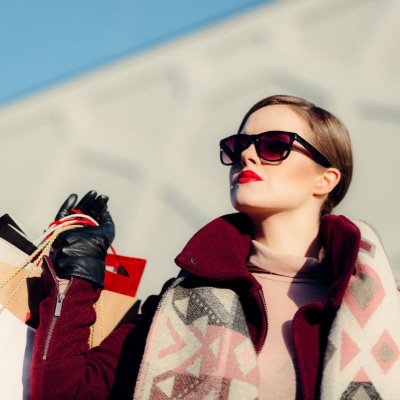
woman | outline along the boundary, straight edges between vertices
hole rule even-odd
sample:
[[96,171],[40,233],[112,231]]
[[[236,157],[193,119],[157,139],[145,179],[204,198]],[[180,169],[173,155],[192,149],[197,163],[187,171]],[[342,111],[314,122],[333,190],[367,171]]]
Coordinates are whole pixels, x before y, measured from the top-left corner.
[[[105,253],[114,236],[113,223],[106,209],[107,199],[93,192],[76,207],[99,220],[100,226],[64,232],[56,252],[43,271],[50,295],[41,304],[41,322],[36,335],[32,371],[32,399],[148,399],[186,398],[191,399],[312,399],[395,398],[399,370],[400,326],[396,286],[383,250],[375,233],[367,226],[330,213],[347,192],[352,177],[352,153],[347,130],[334,115],[302,99],[290,96],[271,96],[255,104],[245,116],[237,134],[221,140],[221,162],[230,166],[230,185],[231,201],[238,213],[217,218],[195,234],[175,260],[182,271],[179,277],[166,283],[160,295],[149,298],[142,307],[142,313],[110,335],[99,347],[88,350],[89,327],[95,320],[93,305],[101,291]],[[72,195],[60,209],[62,215],[69,214],[77,199]],[[63,308],[54,318],[57,297]]]

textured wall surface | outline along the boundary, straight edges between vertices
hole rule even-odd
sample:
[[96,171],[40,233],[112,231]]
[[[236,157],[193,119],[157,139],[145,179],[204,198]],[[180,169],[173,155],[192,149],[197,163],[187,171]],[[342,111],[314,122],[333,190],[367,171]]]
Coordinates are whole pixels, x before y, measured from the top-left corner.
[[1,177],[3,193],[0,212],[10,213],[36,237],[52,218],[63,200],[71,191],[82,195],[92,188],[110,195],[110,205],[117,227],[116,248],[120,253],[147,258],[148,263],[139,294],[141,298],[158,291],[163,281],[178,272],[172,260],[196,229],[220,214],[232,211],[228,194],[228,168],[219,165],[218,143],[220,138],[235,132],[243,115],[254,102],[268,95],[282,93],[302,96],[335,113],[349,128],[354,145],[355,171],[352,187],[346,199],[336,211],[355,219],[366,220],[377,228],[383,240],[394,269],[400,268],[399,232],[400,214],[400,191],[398,182],[400,137],[400,53],[398,48],[400,8],[399,1],[351,0],[296,0],[266,6],[167,45],[125,60],[107,68],[0,109]]

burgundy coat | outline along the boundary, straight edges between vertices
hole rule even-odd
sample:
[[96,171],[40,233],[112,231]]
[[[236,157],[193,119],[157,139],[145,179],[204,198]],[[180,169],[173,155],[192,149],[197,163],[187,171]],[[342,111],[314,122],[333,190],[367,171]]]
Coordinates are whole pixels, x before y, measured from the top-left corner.
[[[101,345],[89,350],[88,341],[90,326],[96,318],[93,306],[100,293],[100,289],[94,289],[90,283],[78,278],[73,278],[65,298],[58,302],[62,309],[55,315],[57,300],[57,288],[54,271],[50,262],[43,273],[49,295],[41,304],[40,315],[40,324],[36,334],[33,358],[31,366],[31,400],[80,399],[131,399],[143,354],[147,336],[160,296],[150,296],[144,304],[141,313],[106,338]],[[242,302],[250,332],[256,351],[260,350],[263,345],[267,331],[266,308],[261,286],[248,271],[246,263],[251,247],[252,234],[251,223],[245,215],[237,213],[221,217],[211,222],[195,234],[175,260],[184,275],[196,285],[204,284],[231,288],[237,292]],[[334,317],[341,303],[345,289],[354,269],[360,244],[360,230],[344,216],[328,216],[323,218],[320,230],[320,239],[331,265],[333,279],[327,300],[301,306],[293,319],[292,333],[299,374],[301,398],[305,400],[318,400],[323,357],[330,328]]]

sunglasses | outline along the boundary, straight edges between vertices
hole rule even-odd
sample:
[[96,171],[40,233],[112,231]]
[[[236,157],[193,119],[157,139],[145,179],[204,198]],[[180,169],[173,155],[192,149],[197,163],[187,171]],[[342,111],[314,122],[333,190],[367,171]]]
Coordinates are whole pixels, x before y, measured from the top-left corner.
[[256,135],[236,134],[228,137],[220,141],[220,159],[223,164],[228,166],[239,162],[241,158],[241,153],[245,150],[252,144],[254,144],[258,156],[264,160],[270,162],[276,162],[284,160],[288,157],[292,149],[293,143],[296,139],[310,154],[313,160],[319,164],[327,168],[331,166],[330,162],[312,145],[295,133],[282,131],[268,131]]

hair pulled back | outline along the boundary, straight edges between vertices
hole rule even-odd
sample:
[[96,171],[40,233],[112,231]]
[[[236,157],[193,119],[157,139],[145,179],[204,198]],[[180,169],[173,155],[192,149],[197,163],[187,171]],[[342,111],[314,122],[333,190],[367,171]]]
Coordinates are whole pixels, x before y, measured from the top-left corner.
[[338,205],[344,197],[348,190],[351,181],[353,170],[353,160],[350,136],[345,126],[339,119],[329,112],[304,99],[298,97],[286,95],[274,95],[261,100],[251,107],[244,117],[237,132],[241,132],[250,115],[261,108],[272,105],[286,105],[290,107],[307,121],[314,135],[312,143],[328,160],[332,166],[338,169],[341,173],[341,178],[339,182],[329,194],[321,209],[321,216],[331,213],[334,207]]

